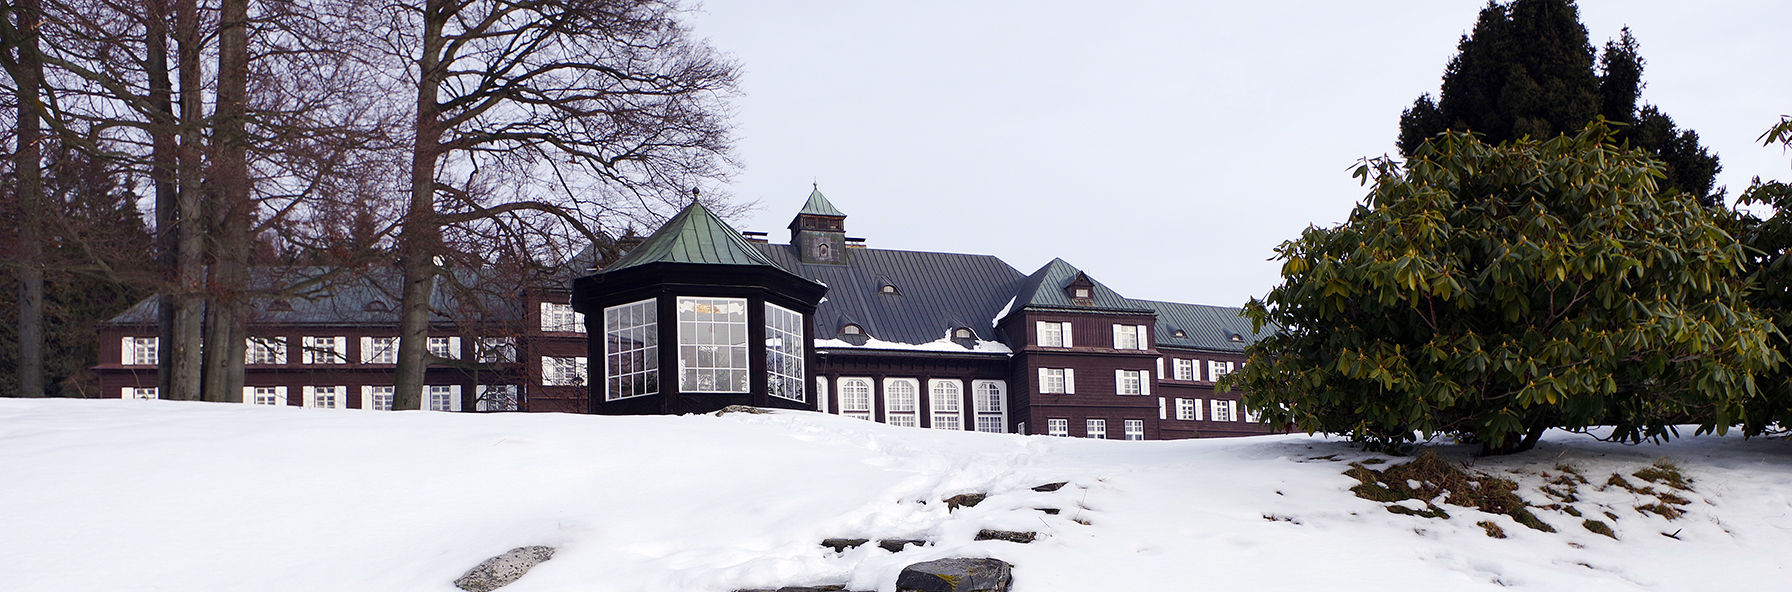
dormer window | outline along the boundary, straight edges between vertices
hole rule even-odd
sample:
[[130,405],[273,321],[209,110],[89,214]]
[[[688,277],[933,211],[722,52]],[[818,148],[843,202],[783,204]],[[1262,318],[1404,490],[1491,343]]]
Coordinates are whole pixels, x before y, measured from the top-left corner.
[[845,335],[860,335],[864,334],[863,328],[856,324],[848,324],[841,328],[840,334]]
[[885,294],[889,294],[893,295],[899,293],[898,289],[893,285],[888,283],[884,283],[880,288],[880,293]]
[[970,329],[966,328],[956,328],[952,334],[954,339],[974,339],[974,334]]
[[1172,334],[1174,338],[1186,338],[1187,334],[1185,330],[1179,329],[1175,329]]
[[390,310],[388,305],[384,302],[379,300],[372,300],[364,305],[364,311],[384,312]]
[[1073,288],[1073,298],[1082,299],[1086,299],[1090,298],[1090,289],[1082,287]]
[[271,312],[289,312],[294,310],[289,301],[283,299],[279,300],[274,300],[267,305],[267,310]]
[[1228,337],[1229,341],[1236,343],[1244,343],[1244,338],[1239,334],[1235,333],[1231,333]]

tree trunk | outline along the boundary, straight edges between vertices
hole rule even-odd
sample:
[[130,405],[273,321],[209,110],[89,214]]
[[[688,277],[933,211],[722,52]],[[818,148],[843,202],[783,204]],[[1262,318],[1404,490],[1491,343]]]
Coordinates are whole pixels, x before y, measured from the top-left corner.
[[40,397],[44,396],[44,262],[40,230],[44,208],[41,169],[41,133],[43,70],[37,51],[41,8],[38,0],[21,0],[12,7],[16,14],[16,25],[6,41],[15,46],[16,58],[12,62],[16,84],[17,112],[17,128],[15,159],[16,189],[22,216],[18,232],[19,304],[18,316],[19,356],[18,380],[20,397]]
[[393,409],[421,409],[424,374],[427,363],[427,344],[431,302],[440,244],[434,201],[436,168],[441,150],[439,90],[443,77],[438,59],[444,45],[443,30],[448,14],[448,3],[443,0],[427,0],[423,12],[422,46],[418,62],[419,74],[416,105],[415,137],[411,167],[411,193],[399,240],[399,251],[403,280],[400,309],[399,346],[394,393]]
[[247,252],[250,247],[248,231],[254,220],[254,206],[247,170],[245,122],[247,69],[247,0],[223,0],[220,7],[217,80],[218,86],[212,137],[212,172],[209,183],[212,200],[212,234],[211,305],[207,308],[206,341],[213,345],[206,351],[204,399],[208,401],[225,402],[241,400],[247,333],[246,329],[249,289]]
[[155,229],[156,261],[161,273],[161,282],[156,294],[158,321],[158,391],[168,396],[172,395],[170,366],[174,359],[175,323],[175,301],[171,293],[178,284],[176,260],[177,243],[175,227],[178,219],[174,177],[176,166],[175,122],[168,62],[168,31],[166,27],[168,8],[165,0],[144,0],[147,27],[145,43],[145,69],[148,79],[148,102],[151,110],[149,131],[152,147],[150,178],[155,189]]
[[203,117],[203,99],[201,63],[202,42],[196,0],[176,0],[174,7],[176,20],[177,63],[180,91],[179,144],[176,175],[176,230],[177,234],[176,269],[173,358],[170,362],[170,391],[167,398],[178,400],[200,400],[203,363],[201,355],[204,302],[204,213],[200,185],[202,164],[200,123]]

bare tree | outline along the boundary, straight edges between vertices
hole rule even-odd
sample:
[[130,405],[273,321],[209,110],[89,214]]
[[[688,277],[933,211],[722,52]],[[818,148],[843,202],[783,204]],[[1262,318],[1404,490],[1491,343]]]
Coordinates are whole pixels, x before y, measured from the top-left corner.
[[395,408],[416,409],[421,403],[432,284],[458,239],[499,233],[526,250],[531,242],[553,240],[541,225],[573,230],[587,239],[597,239],[602,226],[588,221],[623,212],[638,212],[679,202],[685,187],[725,176],[731,165],[724,99],[733,92],[738,66],[687,35],[675,2],[656,0],[420,0],[402,8],[390,33],[390,54],[409,60],[415,101],[408,198],[397,248],[403,277]]
[[17,239],[18,245],[19,307],[17,320],[19,341],[19,394],[26,397],[41,397],[44,393],[44,292],[43,247],[39,232],[44,202],[42,180],[41,129],[44,68],[39,53],[39,31],[41,27],[42,11],[38,0],[15,0],[4,5],[4,18],[0,18],[0,43],[4,43],[4,51],[0,51],[0,64],[14,82],[16,108],[14,161],[15,189],[21,217]]

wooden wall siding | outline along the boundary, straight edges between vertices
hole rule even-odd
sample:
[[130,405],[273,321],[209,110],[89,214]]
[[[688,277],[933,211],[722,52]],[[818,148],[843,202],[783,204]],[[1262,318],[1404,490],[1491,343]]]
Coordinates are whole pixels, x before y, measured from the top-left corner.
[[1010,379],[1007,358],[994,356],[980,357],[954,356],[948,357],[863,355],[858,352],[844,353],[824,352],[814,357],[821,361],[815,375],[828,381],[827,408],[830,414],[840,415],[839,382],[841,378],[869,378],[872,383],[872,421],[884,423],[887,402],[885,378],[912,379],[916,381],[919,393],[916,409],[918,427],[932,428],[930,380],[958,380],[960,384],[960,430],[975,431],[975,419],[972,380],[1001,380],[1007,384],[1008,431],[1012,432],[1016,419],[1014,382]]

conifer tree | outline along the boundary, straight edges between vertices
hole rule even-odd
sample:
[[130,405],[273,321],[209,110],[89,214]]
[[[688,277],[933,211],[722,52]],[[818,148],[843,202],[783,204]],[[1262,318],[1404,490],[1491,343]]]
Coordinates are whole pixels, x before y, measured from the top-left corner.
[[1637,41],[1627,28],[1601,52],[1595,69],[1595,54],[1573,0],[1515,0],[1508,4],[1489,3],[1481,12],[1473,31],[1460,39],[1458,53],[1447,66],[1438,98],[1423,95],[1402,114],[1397,144],[1402,154],[1410,157],[1421,143],[1446,130],[1477,132],[1490,144],[1529,136],[1538,140],[1579,131],[1597,115],[1619,124],[1615,137],[1645,150],[1663,162],[1668,186],[1699,197],[1709,207],[1721,201],[1721,188],[1714,192],[1714,179],[1721,165],[1700,143],[1696,132],[1678,129],[1671,118],[1652,105],[1640,104],[1644,63]]

